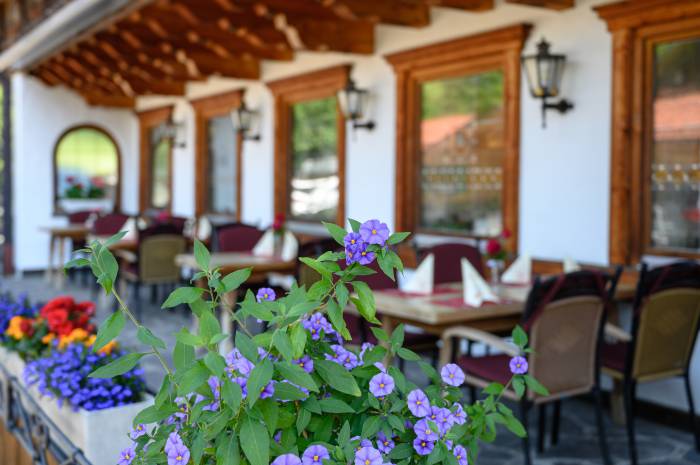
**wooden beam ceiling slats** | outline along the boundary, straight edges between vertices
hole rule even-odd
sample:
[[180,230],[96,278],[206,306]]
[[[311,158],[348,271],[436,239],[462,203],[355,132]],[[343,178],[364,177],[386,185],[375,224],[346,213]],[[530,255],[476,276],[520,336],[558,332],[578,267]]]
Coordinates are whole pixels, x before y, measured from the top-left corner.
[[470,11],[487,11],[494,8],[494,0],[426,0],[433,5],[449,8],[460,9]]
[[506,0],[507,3],[524,5],[545,8],[556,10],[562,10],[571,8],[575,6],[575,0]]
[[328,4],[337,14],[342,15],[347,13],[354,16],[357,19],[367,19],[376,22],[397,25],[415,27],[423,27],[429,25],[430,21],[430,9],[428,4],[417,1],[393,0],[378,1],[374,0],[331,0]]

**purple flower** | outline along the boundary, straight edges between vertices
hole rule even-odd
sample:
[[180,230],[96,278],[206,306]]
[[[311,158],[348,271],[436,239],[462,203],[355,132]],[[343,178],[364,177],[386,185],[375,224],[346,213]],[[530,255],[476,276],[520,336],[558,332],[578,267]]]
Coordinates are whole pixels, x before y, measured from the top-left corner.
[[208,384],[212,392],[214,399],[212,403],[202,408],[203,411],[214,411],[218,410],[220,406],[221,386],[221,382],[217,376],[211,376],[208,380]]
[[375,260],[376,256],[377,255],[373,252],[369,251],[365,248],[364,250],[360,250],[357,254],[357,262],[361,265],[367,265],[371,263]]
[[[363,360],[364,355],[367,351],[372,350],[375,346],[374,344],[367,342],[366,342],[361,345],[361,350],[359,355],[361,360]],[[383,370],[381,371],[386,371],[384,370]]]
[[372,447],[362,447],[356,452],[355,456],[354,465],[383,465],[383,460],[380,451]]
[[273,301],[276,299],[276,295],[274,290],[270,288],[264,287],[258,290],[256,297],[258,302],[267,301]]
[[303,465],[314,465],[321,464],[323,460],[326,460],[330,458],[328,451],[324,446],[320,445],[310,445],[304,452],[302,456],[302,461]]
[[461,404],[457,403],[456,403],[452,405],[455,409],[452,415],[456,424],[461,425],[465,423],[467,418],[467,415],[463,408]]
[[428,420],[422,419],[415,423],[414,430],[415,433],[418,438],[434,442],[439,438],[438,431],[436,431],[428,424]]
[[453,453],[456,458],[459,465],[468,465],[468,453],[466,449],[461,445],[458,445],[454,447]]
[[359,359],[354,353],[349,351],[345,351],[342,358],[342,364],[347,370],[351,370],[355,368],[360,365]]
[[375,219],[367,221],[360,226],[359,233],[362,238],[362,240],[370,244],[377,244],[381,246],[384,246],[389,237],[389,229],[387,225]]
[[360,436],[355,436],[350,439],[351,443],[352,442],[359,440],[360,441],[358,446],[356,447],[356,451],[358,451],[364,447],[373,447],[373,445],[371,441],[367,439],[361,439]]
[[359,233],[351,232],[345,236],[344,240],[344,244],[347,251],[353,251],[362,243],[362,239]]
[[130,465],[133,461],[135,457],[135,452],[133,448],[129,447],[121,451],[118,463],[118,465]]
[[243,377],[237,377],[232,379],[232,381],[239,385],[241,388],[242,392],[242,396],[245,397],[247,396],[247,379]]
[[439,429],[440,435],[445,435],[454,424],[455,420],[450,410],[445,408],[441,408],[437,415],[436,423]]
[[247,377],[253,369],[255,365],[242,355],[239,350],[234,348],[230,353],[226,355],[225,359],[227,363],[227,370],[232,379],[233,372],[236,371],[242,375]]
[[381,453],[388,454],[395,447],[395,443],[391,438],[387,438],[383,431],[380,431],[377,435],[377,447]]
[[178,433],[173,431],[168,437],[165,444],[164,449],[166,455],[176,448],[184,445]]
[[311,334],[313,340],[319,340],[322,331],[327,335],[334,333],[331,325],[321,313],[315,313],[308,318],[302,321],[303,327],[308,330]]
[[385,396],[390,394],[393,390],[395,385],[393,378],[389,375],[383,372],[381,372],[372,378],[369,383],[369,389],[372,394],[376,397],[381,398]]
[[444,442],[448,450],[452,450],[453,446],[453,441],[448,439],[444,441]]
[[270,465],[301,465],[302,461],[294,454],[284,454],[277,457]]
[[433,450],[434,446],[434,442],[419,438],[416,438],[413,442],[413,446],[415,451],[420,455],[428,455]]
[[458,365],[450,363],[444,366],[441,371],[441,377],[443,382],[451,386],[458,387],[463,384],[465,379],[465,375],[462,369]]
[[146,428],[144,424],[138,424],[130,431],[129,435],[130,439],[135,440],[144,435],[147,434]]
[[264,399],[269,398],[273,396],[275,391],[275,385],[276,381],[272,380],[271,380],[262,390],[259,397],[260,399]]
[[170,450],[167,457],[168,465],[185,465],[188,463],[190,456],[190,452],[188,448],[183,445],[179,445]]
[[518,375],[522,375],[527,373],[529,368],[527,360],[521,356],[516,356],[511,359],[509,364],[510,370],[513,374]]
[[294,360],[293,363],[297,365],[303,369],[308,373],[310,373],[313,371],[314,367],[313,359],[312,359],[307,355],[305,355],[299,359]]
[[408,407],[412,414],[417,417],[421,418],[427,416],[430,412],[430,404],[428,399],[424,392],[419,389],[417,389],[410,392],[407,397],[407,401]]

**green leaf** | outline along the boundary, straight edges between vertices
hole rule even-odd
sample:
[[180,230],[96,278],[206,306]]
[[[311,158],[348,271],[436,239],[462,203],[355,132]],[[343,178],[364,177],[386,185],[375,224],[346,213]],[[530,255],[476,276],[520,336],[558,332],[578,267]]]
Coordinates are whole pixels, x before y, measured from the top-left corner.
[[143,326],[140,326],[137,331],[137,336],[138,340],[145,344],[149,346],[158,348],[163,349],[167,349],[166,343],[161,339],[156,336],[147,328]]
[[283,378],[295,384],[314,392],[318,392],[318,387],[311,376],[298,365],[287,362],[279,362],[274,366]]
[[333,398],[328,398],[326,399],[321,399],[319,402],[323,411],[329,413],[355,413],[355,410],[349,405],[345,402],[339,399]]
[[245,282],[250,276],[253,268],[245,268],[230,273],[225,276],[222,280],[223,285],[226,292],[230,292],[239,288],[241,284]]
[[273,374],[273,367],[272,362],[265,357],[261,362],[257,364],[250,374],[247,383],[247,389],[248,393],[247,398],[248,404],[252,407],[258,399],[261,392],[271,379]]
[[394,268],[392,261],[390,257],[386,255],[379,254],[377,257],[377,261],[382,272],[391,279],[395,281],[395,277]]
[[432,465],[437,463],[444,459],[444,451],[442,443],[437,443],[430,454],[428,456],[426,461],[426,465]]
[[97,352],[119,335],[123,329],[125,324],[125,318],[122,311],[117,311],[110,316],[99,328],[93,347],[93,352]]
[[326,222],[322,222],[330,234],[339,245],[344,246],[344,239],[348,232],[343,228],[333,223]]
[[96,378],[111,378],[126,373],[135,367],[141,358],[148,353],[131,353],[122,356],[104,366],[98,368],[91,373],[90,373],[89,377]]
[[484,392],[487,394],[492,395],[500,395],[505,387],[501,383],[494,383],[496,382],[490,384],[484,388]]
[[349,218],[348,221],[350,225],[353,232],[359,232],[360,226],[361,228],[361,223],[358,221],[351,218]]
[[540,395],[545,396],[549,395],[549,392],[547,388],[538,382],[535,378],[527,374],[522,376],[529,389],[536,393]]
[[526,333],[520,325],[518,325],[513,329],[512,334],[513,341],[520,349],[524,349],[528,342],[528,337]]
[[338,444],[342,445],[346,443],[350,440],[350,432],[351,434],[350,426],[347,420],[346,420],[343,425],[338,435]]
[[303,326],[299,323],[298,323],[291,327],[290,334],[290,338],[292,346],[293,354],[294,358],[299,358],[303,355],[307,340],[307,333]]
[[269,465],[269,432],[263,424],[249,416],[245,416],[243,419],[240,432],[240,442],[244,453],[251,465]]
[[391,336],[390,341],[392,350],[395,352],[403,345],[404,337],[404,325],[400,324],[393,330]]
[[161,386],[154,400],[154,405],[158,408],[162,408],[165,403],[169,400],[171,392],[170,393],[171,384],[170,380],[170,376],[164,376]]
[[200,314],[199,319],[199,335],[205,343],[209,344],[212,338],[222,332],[222,329],[218,319],[216,317],[211,310],[207,309]]
[[318,258],[317,256],[317,260],[321,262],[326,261],[331,261],[335,262],[341,259],[345,258],[345,254],[342,252],[336,252],[328,251],[321,254]]
[[336,286],[335,293],[337,300],[339,307],[344,310],[348,304],[349,298],[349,292],[346,286],[340,281]]
[[244,357],[250,361],[254,362],[258,358],[257,345],[242,331],[237,331],[235,337],[235,346],[241,353]]
[[518,398],[520,398],[524,395],[525,391],[525,382],[523,378],[518,376],[514,376],[512,380],[512,386]]
[[407,361],[421,361],[422,359],[419,355],[409,349],[405,348],[399,348],[397,352],[397,355],[401,358]]
[[[320,262],[314,259],[307,257],[302,257],[298,259],[303,263],[311,268],[320,274],[324,277],[330,280],[334,271],[338,271],[335,269],[339,267],[334,263]],[[330,266],[335,264],[335,267]]]
[[294,318],[299,317],[318,308],[321,303],[317,301],[313,300],[311,301],[307,301],[301,302],[292,306],[290,310],[284,315],[290,318]]
[[240,406],[242,399],[242,391],[241,387],[227,378],[222,382],[222,389],[221,394],[224,401],[234,412],[237,412]]
[[96,260],[98,269],[99,269],[98,282],[104,289],[107,294],[111,293],[113,284],[116,280],[118,272],[118,264],[110,250],[106,247],[102,247],[94,258]]
[[183,327],[179,332],[175,334],[177,341],[182,344],[195,347],[199,346],[204,345],[205,341],[199,336],[191,334],[188,329]]
[[340,334],[348,340],[350,340],[351,336],[348,330],[347,330],[345,321],[343,317],[343,310],[339,305],[334,299],[330,298],[327,302],[327,314],[334,329]]
[[345,368],[335,362],[324,360],[316,360],[314,364],[317,372],[325,382],[338,391],[347,394],[358,397],[361,395],[361,391],[354,378]]
[[123,239],[123,237],[129,232],[126,230],[117,233],[113,235],[102,243],[102,247],[104,248],[108,248]]
[[391,234],[387,242],[391,245],[395,245],[405,240],[411,233],[409,232],[398,232]]
[[196,390],[206,383],[211,374],[209,369],[201,362],[198,362],[182,373],[178,373],[178,395],[183,396],[195,391]]
[[235,434],[225,434],[218,438],[217,437],[216,458],[216,465],[240,465],[240,455],[238,441]]
[[351,299],[358,309],[361,315],[369,322],[379,324],[379,321],[375,318],[376,312],[374,297],[367,283],[360,281],[352,281],[352,285],[356,294],[358,295],[358,299],[353,298]]
[[368,438],[374,436],[379,430],[382,424],[383,420],[381,416],[369,416],[365,421],[362,426],[361,437]]
[[380,341],[384,342],[388,342],[389,341],[389,337],[386,332],[382,329],[377,327],[372,327],[370,328],[375,337]]
[[149,424],[159,422],[165,419],[179,410],[172,403],[161,408],[159,408],[154,405],[147,407],[139,412],[133,419],[133,425],[142,424]]
[[90,266],[90,262],[88,259],[84,258],[74,258],[67,262],[64,267],[64,271],[66,271],[73,268],[81,268],[83,267]]
[[171,308],[183,304],[190,304],[199,299],[200,299],[204,291],[203,289],[196,287],[180,287],[173,291],[162,305],[162,308]]
[[222,377],[224,373],[226,366],[226,362],[224,358],[216,352],[210,351],[205,355],[204,360],[205,364],[212,374],[218,377]]
[[302,400],[308,397],[307,395],[297,388],[289,383],[285,382],[280,382],[275,385],[275,398],[282,400]]
[[195,358],[195,353],[194,348],[190,345],[183,344],[183,343],[178,341],[175,345],[173,352],[173,359],[174,365],[177,370],[185,370],[191,365]]
[[293,360],[293,350],[291,341],[289,337],[286,332],[285,328],[282,329],[279,329],[274,332],[272,340],[274,345],[277,349],[280,354],[287,360]]
[[297,416],[296,425],[297,430],[298,434],[301,434],[307,426],[311,418],[311,414],[308,410],[304,409],[300,409]]
[[209,269],[211,257],[209,252],[205,245],[199,240],[195,239],[194,244],[194,253],[195,259],[201,270],[205,271]]
[[414,451],[412,445],[408,443],[401,443],[396,445],[389,454],[389,458],[396,460],[400,460],[408,458],[412,456]]

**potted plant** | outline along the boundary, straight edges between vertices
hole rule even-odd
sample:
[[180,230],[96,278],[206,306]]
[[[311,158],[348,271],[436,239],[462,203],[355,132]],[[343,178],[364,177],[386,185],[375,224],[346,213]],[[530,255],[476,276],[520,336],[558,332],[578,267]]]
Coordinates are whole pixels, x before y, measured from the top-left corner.
[[[113,287],[119,269],[106,243],[92,242],[89,257],[74,260],[67,266],[90,266],[105,291],[115,297],[121,306],[100,328],[95,351],[118,336],[127,319],[136,326],[139,339],[151,348],[147,351],[127,354],[90,374],[95,378],[110,378],[128,371],[143,357],[157,357],[165,375],[153,403],[134,417],[133,445],[123,450],[117,462],[121,465],[155,463],[186,464],[313,465],[350,464],[362,465],[447,463],[454,465],[476,463],[480,440],[493,440],[499,423],[518,435],[526,434],[521,424],[499,398],[506,386],[494,384],[485,389],[486,397],[471,405],[463,404],[461,386],[465,375],[457,365],[448,364],[438,372],[403,346],[403,329],[401,325],[388,335],[377,321],[372,290],[357,277],[374,272],[366,266],[377,260],[381,270],[393,279],[403,265],[392,248],[405,239],[409,233],[390,233],[385,224],[375,220],[362,224],[350,219],[350,233],[335,224],[324,224],[333,238],[344,247],[344,252],[327,252],[316,258],[299,258],[322,276],[309,288],[294,286],[285,296],[261,298],[249,290],[238,307],[224,308],[241,327],[235,334],[235,350],[222,356],[218,345],[227,338],[215,315],[224,294],[235,291],[251,274],[250,268],[225,275],[210,265],[210,254],[200,242],[195,242],[194,251],[200,270],[194,277],[206,280],[206,288],[181,287],[169,295],[163,308],[187,304],[198,322],[196,334],[182,327],[172,350],[173,365],[164,359],[165,342],[139,322]],[[351,303],[369,324],[382,345],[354,348],[342,314]],[[397,357],[418,362],[431,381],[431,386],[420,390],[391,363]],[[544,393],[543,387],[519,368],[509,383],[522,394],[526,387]],[[267,331],[254,335],[245,323],[249,316],[267,322]],[[515,339],[524,352],[527,339],[523,330],[516,330]],[[107,242],[118,241],[122,232]]]
[[109,210],[113,207],[113,200],[107,197],[105,180],[102,177],[96,176],[89,179],[87,183],[83,183],[74,176],[66,176],[67,187],[64,191],[59,201],[62,210],[67,213],[86,210],[104,211]]
[[493,284],[498,284],[500,281],[500,276],[505,267],[505,262],[508,257],[508,254],[505,243],[510,236],[510,231],[505,228],[499,236],[491,238],[487,241],[485,249],[487,261],[487,266],[489,267],[491,280]]

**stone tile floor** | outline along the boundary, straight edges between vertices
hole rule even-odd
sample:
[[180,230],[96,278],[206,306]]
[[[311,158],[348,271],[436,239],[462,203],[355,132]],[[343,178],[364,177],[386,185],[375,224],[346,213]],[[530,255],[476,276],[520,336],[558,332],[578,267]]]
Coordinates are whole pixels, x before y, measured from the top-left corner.
[[[558,446],[548,448],[544,454],[532,453],[535,465],[578,465],[601,464],[593,407],[586,400],[568,400],[563,405],[560,437]],[[637,420],[638,440],[638,449],[641,464],[700,465],[700,453],[695,451],[690,433],[642,420]],[[60,291],[43,279],[43,275],[34,274],[19,278],[3,278],[0,282],[0,292],[28,293],[34,301],[45,301],[55,296],[69,294],[80,300],[94,299],[97,294],[89,288],[81,278],[66,282],[64,290]],[[144,323],[171,345],[174,341],[173,335],[181,326],[190,324],[189,316],[182,311],[161,310],[160,305],[152,304],[149,289],[142,289],[141,299]],[[521,441],[505,432],[500,434],[495,443],[484,445],[478,465],[519,465],[523,463]],[[615,464],[628,464],[625,429],[614,424],[606,416],[606,425],[609,445]],[[161,368],[151,356],[143,362],[148,382],[153,389],[157,389],[161,375]],[[139,345],[132,327],[128,326],[120,340],[123,345],[136,349]],[[104,320],[113,307],[113,303],[100,296],[98,300],[98,321]],[[421,371],[407,363],[407,375],[417,384],[424,382]],[[533,433],[531,443],[535,443],[536,417],[533,411],[530,428]],[[157,301],[161,302],[166,298],[162,292]]]

